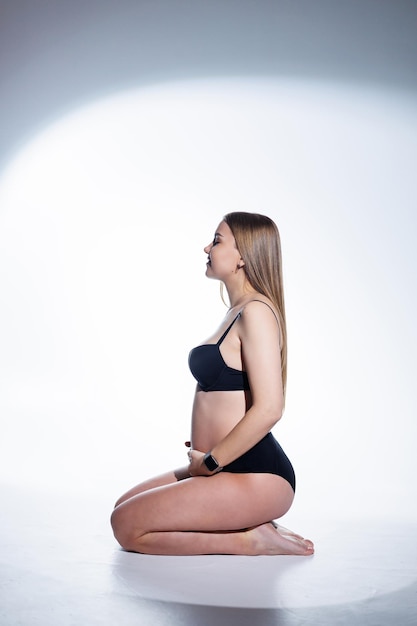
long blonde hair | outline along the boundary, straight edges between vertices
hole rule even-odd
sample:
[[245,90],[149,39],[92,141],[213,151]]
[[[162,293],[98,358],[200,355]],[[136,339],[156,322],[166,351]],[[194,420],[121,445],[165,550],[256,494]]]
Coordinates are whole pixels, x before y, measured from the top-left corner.
[[224,216],[224,220],[231,230],[235,240],[237,248],[245,264],[243,268],[246,274],[247,280],[254,289],[269,299],[274,305],[277,311],[281,335],[281,363],[283,388],[285,396],[287,377],[287,336],[283,280],[281,245],[279,232],[277,226],[269,217],[254,213],[240,212],[233,212]]

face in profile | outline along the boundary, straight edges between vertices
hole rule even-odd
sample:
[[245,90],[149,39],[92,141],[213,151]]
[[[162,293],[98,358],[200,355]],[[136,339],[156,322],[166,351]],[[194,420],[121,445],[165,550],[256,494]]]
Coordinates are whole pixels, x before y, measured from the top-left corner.
[[231,230],[226,222],[222,221],[217,228],[212,242],[203,249],[208,256],[206,276],[220,280],[225,280],[230,275],[235,273],[238,265],[242,265],[243,262],[237,249],[235,240]]

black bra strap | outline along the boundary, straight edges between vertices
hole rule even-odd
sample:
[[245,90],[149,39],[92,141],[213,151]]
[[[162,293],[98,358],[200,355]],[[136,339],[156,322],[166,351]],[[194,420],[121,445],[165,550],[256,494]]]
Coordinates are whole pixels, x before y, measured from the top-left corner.
[[241,311],[239,311],[239,312],[235,318],[233,320],[221,337],[217,343],[218,346],[222,343],[225,338],[233,325],[240,316],[241,315]]
[[[244,307],[243,307],[227,328],[219,340],[218,340],[217,344],[219,347],[229,332],[233,325],[240,316]],[[267,303],[261,300],[254,299],[247,302],[245,306],[251,302],[256,301],[256,302],[260,302],[269,307],[277,321],[279,328],[280,328],[279,320],[278,319],[274,311],[271,306]]]

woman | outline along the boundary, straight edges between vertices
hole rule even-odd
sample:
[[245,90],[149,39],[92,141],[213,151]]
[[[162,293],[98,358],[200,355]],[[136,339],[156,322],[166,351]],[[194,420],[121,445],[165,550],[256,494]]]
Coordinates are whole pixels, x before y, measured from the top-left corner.
[[279,232],[273,221],[262,215],[238,212],[226,215],[218,227],[213,240],[204,250],[208,257],[206,275],[222,282],[227,291],[231,306],[219,329],[204,343],[190,352],[189,366],[197,381],[192,417],[192,427],[188,466],[142,483],[119,498],[112,516],[114,535],[124,549],[149,554],[169,555],[226,554],[252,555],[265,554],[311,555],[314,551],[312,542],[279,526],[273,521],[288,512],[294,498],[295,480],[292,465],[270,432],[281,417],[284,405],[286,374],[286,332]]

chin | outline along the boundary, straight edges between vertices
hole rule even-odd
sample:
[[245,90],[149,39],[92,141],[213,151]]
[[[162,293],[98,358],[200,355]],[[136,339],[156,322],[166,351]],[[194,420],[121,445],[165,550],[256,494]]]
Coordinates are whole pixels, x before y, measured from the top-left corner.
[[218,278],[214,273],[209,270],[206,270],[206,274],[205,272],[206,277],[211,279],[218,280]]

